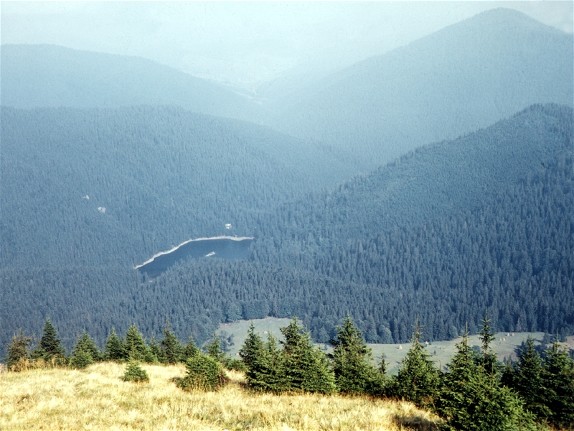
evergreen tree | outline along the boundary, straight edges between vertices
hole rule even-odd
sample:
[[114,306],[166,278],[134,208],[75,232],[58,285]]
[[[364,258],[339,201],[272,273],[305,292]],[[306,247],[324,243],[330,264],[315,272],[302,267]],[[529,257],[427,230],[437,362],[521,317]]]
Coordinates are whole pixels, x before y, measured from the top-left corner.
[[255,326],[251,323],[248,331],[247,336],[243,345],[239,351],[239,355],[246,366],[248,370],[252,368],[255,361],[257,355],[260,354],[263,347],[263,342],[258,334],[255,333]]
[[525,408],[533,413],[540,419],[546,419],[551,416],[551,412],[547,405],[548,392],[544,384],[544,367],[542,359],[535,346],[533,338],[529,337],[518,354],[518,361],[512,366],[507,371],[503,376],[503,382],[517,392],[525,402]]
[[184,347],[183,348],[181,358],[182,361],[185,362],[191,357],[195,356],[201,352],[195,343],[192,337],[190,337],[188,341]]
[[429,354],[420,342],[421,330],[418,321],[413,334],[411,346],[401,364],[393,383],[392,391],[394,395],[406,400],[411,401],[419,406],[428,406],[432,405],[439,389],[440,379],[440,375],[430,358]]
[[227,381],[222,364],[214,358],[202,353],[200,353],[189,358],[186,362],[187,375],[178,381],[178,386],[186,390],[191,390],[214,391],[220,389]]
[[154,336],[152,336],[148,344],[148,350],[151,357],[155,358],[158,362],[162,363],[166,363],[166,359],[163,350],[161,349],[160,342],[158,342]]
[[309,333],[304,331],[294,318],[287,327],[281,328],[281,331],[284,337],[282,354],[283,360],[282,364],[288,388],[294,390],[301,390],[309,392],[331,393],[336,390],[335,379],[333,372],[327,359],[324,353],[312,345]]
[[70,359],[70,365],[75,368],[84,368],[92,363],[101,359],[101,354],[94,341],[85,330],[78,339],[78,340],[72,352]]
[[485,313],[482,322],[482,326],[479,337],[481,341],[481,351],[482,353],[481,364],[488,375],[493,376],[497,373],[497,359],[495,354],[492,349],[491,344],[495,339],[494,334],[491,327],[491,322]]
[[259,346],[255,345],[255,349],[250,353],[251,359],[251,364],[248,368],[246,374],[248,385],[251,389],[270,392],[279,393],[288,389],[288,383],[285,376],[283,364],[283,358],[276,339],[270,334],[268,334],[268,340]]
[[50,319],[47,319],[44,326],[43,333],[38,346],[32,354],[33,359],[43,359],[54,364],[63,364],[65,361],[65,352],[60,340],[58,337],[57,332]]
[[337,337],[332,343],[334,350],[332,356],[334,374],[336,383],[339,391],[343,393],[356,394],[367,393],[374,394],[382,392],[383,383],[381,375],[373,365],[372,352],[368,347],[357,327],[354,324],[351,318],[348,315],[344,320],[342,326],[338,328]]
[[149,381],[149,377],[146,371],[142,368],[138,362],[134,360],[130,360],[126,366],[126,368],[122,380],[127,381],[138,383],[143,383]]
[[551,412],[549,420],[553,425],[566,429],[574,429],[574,361],[565,350],[556,340],[547,351],[544,362],[543,381],[543,385],[546,389],[545,394],[546,404]]
[[145,341],[142,335],[136,325],[132,324],[128,329],[126,333],[124,344],[127,355],[130,360],[152,362],[151,354]]
[[8,348],[7,363],[7,369],[11,371],[22,371],[26,361],[30,358],[30,353],[28,349],[32,341],[31,337],[26,336],[21,330],[13,336]]
[[484,431],[536,430],[532,415],[524,410],[522,400],[508,388],[499,385],[498,381],[487,374],[482,365],[477,363],[475,354],[468,344],[468,337],[466,333],[461,341],[457,346],[457,352],[448,365],[448,371],[443,378],[443,384],[435,405],[435,411],[446,420],[445,429],[451,430]]
[[183,347],[178,339],[169,326],[166,325],[163,332],[163,338],[161,341],[160,346],[162,362],[174,364],[180,361],[183,351]]
[[217,361],[222,364],[226,364],[226,357],[223,351],[221,346],[222,342],[220,337],[214,334],[211,340],[205,347],[206,354],[211,357]]
[[104,355],[105,359],[109,360],[118,361],[122,361],[128,358],[127,352],[123,342],[116,332],[114,328],[113,328],[106,341]]

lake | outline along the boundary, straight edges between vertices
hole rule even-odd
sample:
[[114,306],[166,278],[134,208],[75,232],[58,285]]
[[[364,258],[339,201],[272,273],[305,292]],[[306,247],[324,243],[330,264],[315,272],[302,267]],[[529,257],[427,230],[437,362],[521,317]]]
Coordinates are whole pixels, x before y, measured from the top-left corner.
[[243,259],[248,257],[250,252],[250,246],[254,239],[253,237],[221,236],[216,237],[200,238],[188,240],[169,250],[157,253],[149,259],[143,263],[133,268],[152,277],[156,277],[165,271],[178,261],[189,258],[210,258],[217,257],[225,259]]

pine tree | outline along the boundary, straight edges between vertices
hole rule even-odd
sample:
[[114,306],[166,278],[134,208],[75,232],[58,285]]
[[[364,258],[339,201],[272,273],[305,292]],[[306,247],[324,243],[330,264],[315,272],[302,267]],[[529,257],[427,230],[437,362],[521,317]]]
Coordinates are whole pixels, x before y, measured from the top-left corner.
[[105,359],[115,361],[122,361],[127,359],[128,357],[124,344],[120,337],[116,333],[113,327],[112,330],[108,337],[106,342],[104,355]]
[[186,362],[187,375],[178,381],[178,386],[186,390],[191,390],[214,391],[219,389],[226,384],[227,380],[221,363],[211,356],[201,353],[189,358]]
[[480,362],[486,373],[491,376],[495,376],[497,372],[497,359],[495,354],[492,349],[491,344],[495,339],[494,334],[491,327],[491,322],[485,313],[482,322],[482,326],[479,337],[481,341],[481,345],[482,357]]
[[373,365],[372,352],[368,347],[357,327],[354,324],[351,318],[348,315],[344,320],[342,326],[338,328],[337,337],[332,343],[334,350],[332,354],[333,368],[335,376],[335,380],[339,391],[343,393],[356,394],[368,393],[373,394],[382,393],[383,383],[382,376]]
[[222,342],[220,337],[214,334],[211,340],[205,347],[206,354],[211,357],[217,361],[222,364],[226,364],[226,357],[223,351],[221,346]]
[[178,339],[169,326],[166,325],[163,332],[163,338],[160,344],[161,356],[163,362],[170,364],[174,364],[180,361],[183,351],[183,347]]
[[546,404],[551,412],[549,419],[552,424],[561,428],[568,429],[574,429],[574,360],[569,357],[565,349],[564,350],[556,340],[546,352],[544,363],[543,380],[543,385],[546,390],[545,394]]
[[294,318],[287,327],[281,328],[281,331],[284,337],[282,354],[283,360],[282,364],[288,388],[292,390],[301,390],[309,392],[330,393],[336,391],[335,378],[333,372],[324,353],[312,345],[309,333],[304,331]]
[[393,383],[392,391],[394,395],[406,400],[411,401],[418,406],[424,407],[432,405],[438,391],[440,382],[440,375],[430,358],[429,354],[420,342],[421,330],[418,321],[413,334],[411,346],[401,364]]
[[122,380],[131,382],[140,383],[144,383],[149,381],[149,377],[146,371],[142,368],[138,362],[134,360],[130,360],[126,366],[126,368]]
[[25,367],[25,363],[30,357],[29,347],[32,342],[32,338],[27,336],[20,330],[13,337],[8,348],[7,364],[7,369],[11,371],[22,371]]
[[192,337],[190,337],[188,341],[184,347],[183,348],[181,358],[181,362],[185,362],[190,358],[200,353],[199,349],[195,343]]
[[78,340],[72,352],[70,359],[70,365],[75,368],[84,368],[96,361],[100,360],[101,355],[94,341],[85,330],[78,339]]
[[446,421],[444,429],[455,430],[482,431],[535,430],[534,416],[524,410],[522,400],[508,388],[501,386],[497,380],[492,378],[477,361],[475,354],[468,344],[468,337],[466,333],[461,341],[457,346],[457,352],[448,365],[448,372],[444,375],[442,388],[435,404],[435,410]]
[[239,351],[239,355],[246,366],[248,370],[253,367],[254,362],[257,355],[260,354],[263,347],[263,342],[258,334],[255,333],[255,326],[251,323],[248,331],[247,336],[243,345]]
[[50,319],[47,319],[44,326],[43,333],[38,346],[32,354],[33,359],[42,359],[53,364],[62,365],[65,361],[65,352],[60,340],[58,337],[57,332]]
[[285,376],[283,364],[283,357],[276,340],[271,334],[268,334],[268,340],[251,352],[251,365],[247,370],[246,374],[248,386],[254,390],[278,393],[288,390],[288,383]]
[[126,333],[124,344],[127,355],[130,360],[151,362],[150,353],[147,345],[142,335],[135,324],[132,324],[128,329]]
[[525,402],[525,408],[533,413],[540,419],[546,419],[551,416],[551,412],[547,405],[547,400],[548,394],[544,384],[544,365],[541,357],[534,345],[534,340],[529,336],[523,347],[518,354],[518,361],[508,371],[507,375],[505,375],[504,382],[518,393]]

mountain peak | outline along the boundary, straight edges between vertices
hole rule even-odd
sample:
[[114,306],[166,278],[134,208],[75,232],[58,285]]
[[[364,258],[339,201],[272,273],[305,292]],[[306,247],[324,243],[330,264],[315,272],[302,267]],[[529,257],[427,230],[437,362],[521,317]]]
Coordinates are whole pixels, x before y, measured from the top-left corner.
[[502,28],[510,28],[512,29],[521,28],[533,30],[537,29],[562,33],[563,32],[555,28],[542,23],[526,14],[515,9],[506,8],[502,7],[498,7],[484,11],[465,20],[453,25],[456,26],[478,26],[482,27],[499,26]]

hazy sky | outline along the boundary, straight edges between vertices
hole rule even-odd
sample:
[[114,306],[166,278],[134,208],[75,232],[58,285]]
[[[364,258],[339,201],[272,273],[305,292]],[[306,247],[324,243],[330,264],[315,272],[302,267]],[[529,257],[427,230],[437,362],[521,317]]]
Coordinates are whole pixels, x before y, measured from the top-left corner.
[[487,9],[505,7],[517,9],[547,24],[572,33],[573,9],[572,2],[527,1],[403,2],[374,1],[320,2],[107,2],[14,2],[0,1],[2,43],[46,43],[94,51],[142,56],[198,76],[248,86],[254,83],[272,79],[293,68],[303,68],[311,63],[325,67],[343,66],[372,55],[380,54]]

